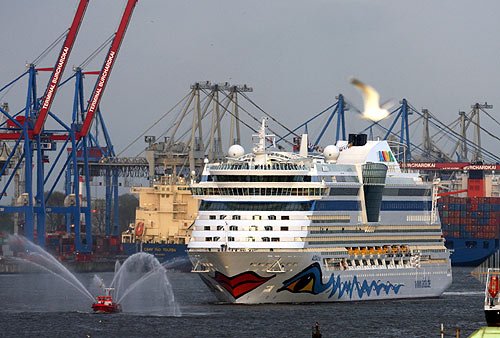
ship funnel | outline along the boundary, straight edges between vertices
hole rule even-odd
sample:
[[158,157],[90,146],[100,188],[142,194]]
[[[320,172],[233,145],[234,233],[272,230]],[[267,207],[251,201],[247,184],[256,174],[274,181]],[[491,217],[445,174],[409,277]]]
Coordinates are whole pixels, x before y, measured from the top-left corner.
[[300,146],[299,155],[303,157],[307,157],[308,155],[308,135],[306,134],[302,134]]
[[349,139],[348,137],[349,144],[351,144],[353,146],[364,146],[367,142],[367,134],[349,134]]

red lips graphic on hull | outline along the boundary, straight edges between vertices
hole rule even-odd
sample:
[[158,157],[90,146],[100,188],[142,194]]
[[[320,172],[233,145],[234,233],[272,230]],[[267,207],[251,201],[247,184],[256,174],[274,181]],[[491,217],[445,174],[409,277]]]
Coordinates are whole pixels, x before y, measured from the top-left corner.
[[275,275],[268,277],[262,277],[252,271],[247,271],[231,277],[229,277],[217,271],[215,273],[214,280],[216,281],[223,287],[236,299],[251,291],[255,289],[269,280],[276,276]]

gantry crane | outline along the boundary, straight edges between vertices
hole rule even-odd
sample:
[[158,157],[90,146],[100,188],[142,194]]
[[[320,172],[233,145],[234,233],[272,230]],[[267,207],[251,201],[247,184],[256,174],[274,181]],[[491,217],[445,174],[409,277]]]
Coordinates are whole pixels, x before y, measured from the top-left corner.
[[[7,117],[6,125],[11,128],[3,128],[0,132],[0,140],[16,140],[15,145],[9,155],[8,160],[0,170],[0,176],[5,173],[18,148],[23,140],[23,151],[0,197],[1,199],[20,165],[24,160],[25,191],[22,195],[21,206],[10,206],[0,207],[5,212],[20,212],[25,214],[24,235],[33,241],[34,238],[34,224],[36,219],[38,242],[43,245],[45,240],[45,223],[44,172],[43,167],[46,160],[43,147],[47,141],[52,142],[49,135],[43,135],[43,128],[58,89],[62,75],[67,64],[86,10],[90,0],[80,0],[79,4],[54,67],[50,69],[36,69],[32,63],[27,71],[29,75],[28,94],[24,111],[24,116],[10,116],[5,110],[0,111]],[[37,70],[48,70],[52,72],[42,99],[38,101],[36,94],[36,76]],[[33,199],[33,152],[36,152],[36,195]]]
[[[137,0],[128,0],[118,28],[114,35],[112,42],[93,91],[82,123],[79,122],[74,112],[70,126],[50,111],[51,106],[59,86],[62,85],[60,81],[86,10],[89,0],[80,0],[72,23],[62,47],[43,97],[39,100],[36,95],[36,76],[37,70],[34,65],[30,65],[29,69],[15,80],[16,81],[29,73],[28,93],[25,110],[11,116],[5,109],[0,108],[0,111],[8,120],[0,125],[0,140],[9,140],[15,143],[0,169],[0,176],[7,174],[9,167],[12,171],[0,195],[0,200],[4,196],[18,169],[24,167],[25,183],[25,191],[18,200],[16,206],[0,206],[1,212],[16,212],[24,214],[24,235],[32,240],[35,238],[34,227],[35,223],[38,236],[38,243],[44,246],[45,236],[45,218],[46,212],[62,213],[73,219],[75,230],[76,251],[91,252],[92,246],[90,204],[83,208],[80,204],[80,177],[85,176],[87,198],[90,202],[90,194],[87,146],[90,128],[99,108],[99,104],[116,58]],[[69,203],[62,207],[46,208],[44,192],[50,176],[57,170],[54,164],[45,176],[44,166],[48,159],[44,151],[55,150],[55,141],[65,142],[54,162],[59,162],[63,157],[64,152],[68,153],[62,169],[57,176],[56,183],[61,176],[63,170],[71,171],[72,191],[75,203]],[[46,131],[45,124],[48,114],[63,128]],[[78,76],[82,77],[82,72],[78,71],[70,78],[77,77],[77,83],[79,100],[83,103],[83,88]],[[80,217],[83,212],[85,219],[85,239],[83,245],[80,236]],[[36,168],[36,194],[34,199],[33,186],[34,168]],[[78,167],[77,156],[83,157],[83,172]],[[36,162],[32,161],[36,152]],[[12,82],[1,89],[11,86]],[[72,148],[65,148],[70,143]],[[53,188],[49,191],[49,197],[52,192]],[[23,111],[25,116],[19,116]],[[77,155],[79,150],[82,155]]]
[[[71,150],[69,153],[70,160],[67,169],[67,174],[66,191],[70,187],[69,180],[72,180],[72,184],[75,197],[73,209],[73,220],[75,235],[75,247],[78,252],[90,252],[92,248],[92,242],[91,209],[90,205],[91,197],[89,163],[90,128],[99,110],[99,105],[116,59],[133,12],[138,0],[128,0],[119,25],[105,59],[88,102],[87,108],[83,114],[83,119],[82,123],[78,123],[78,115],[76,111],[78,103],[83,104],[82,100],[78,98],[80,94],[75,94],[75,109],[73,115],[73,121],[70,134],[71,146]],[[106,186],[107,220],[110,216],[111,200],[114,199],[115,219],[117,219],[118,208],[118,192],[117,181],[118,175],[116,171],[109,171],[106,176]],[[82,207],[80,198],[81,192],[79,187],[82,176],[85,187],[84,187],[87,198],[87,205]],[[84,243],[81,242],[80,233],[81,233],[80,218],[81,213],[84,213],[85,225],[85,239]],[[107,144],[110,155],[114,155],[111,144]],[[118,230],[116,221],[113,233],[117,235]],[[83,167],[79,168],[78,159],[83,160]]]

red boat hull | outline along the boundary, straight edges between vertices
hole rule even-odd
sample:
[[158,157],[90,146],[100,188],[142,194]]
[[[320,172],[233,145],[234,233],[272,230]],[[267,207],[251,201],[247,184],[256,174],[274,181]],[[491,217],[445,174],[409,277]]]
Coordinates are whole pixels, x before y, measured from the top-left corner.
[[96,303],[92,304],[92,310],[93,308],[94,312],[101,313],[117,313],[121,312],[121,306],[118,304],[114,303],[110,305],[106,304],[103,304]]

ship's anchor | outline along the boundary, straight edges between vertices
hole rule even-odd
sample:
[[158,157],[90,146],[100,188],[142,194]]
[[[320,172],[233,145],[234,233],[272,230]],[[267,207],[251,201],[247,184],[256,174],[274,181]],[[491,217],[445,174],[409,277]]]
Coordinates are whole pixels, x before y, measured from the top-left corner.
[[286,271],[283,264],[281,264],[281,258],[280,258],[270,266],[269,269],[266,270],[266,272],[271,273],[285,273]]
[[202,263],[198,260],[196,260],[196,262],[193,267],[191,271],[192,272],[200,273],[204,273],[209,272],[209,270],[206,266],[206,265]]

